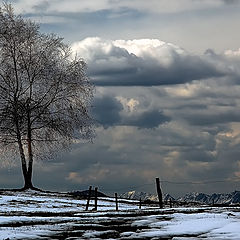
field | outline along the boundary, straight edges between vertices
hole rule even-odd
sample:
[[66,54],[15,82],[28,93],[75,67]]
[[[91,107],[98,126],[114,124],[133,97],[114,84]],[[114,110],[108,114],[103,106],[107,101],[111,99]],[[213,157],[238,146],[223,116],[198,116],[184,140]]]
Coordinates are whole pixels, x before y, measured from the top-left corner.
[[98,207],[98,211],[91,211],[93,207],[93,202],[91,199],[90,211],[85,211],[86,204],[86,200],[75,199],[67,194],[59,193],[44,193],[33,191],[18,192],[2,191],[0,194],[0,239],[102,239],[119,239],[123,240],[128,239],[172,239],[176,240],[193,239],[240,239],[240,208],[236,207],[225,207],[218,208],[214,207],[174,208],[165,208],[161,210],[156,207],[143,206],[140,210],[138,201],[126,200],[119,201],[119,211],[115,211],[115,203],[113,198],[99,198]]

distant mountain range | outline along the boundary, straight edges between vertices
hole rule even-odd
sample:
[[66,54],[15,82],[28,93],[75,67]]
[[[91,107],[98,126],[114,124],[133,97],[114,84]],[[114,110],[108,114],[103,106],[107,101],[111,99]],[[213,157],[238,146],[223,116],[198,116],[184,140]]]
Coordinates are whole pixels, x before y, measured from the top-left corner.
[[[158,201],[158,196],[153,194],[143,192],[131,191],[129,192],[127,192],[120,195],[121,198],[130,199],[140,200],[140,199],[144,201],[148,200],[153,201]],[[176,200],[173,197],[168,194],[164,194],[163,199],[165,201],[167,201],[171,199],[172,200]]]
[[233,204],[240,203],[240,191],[235,191],[231,193],[224,193],[220,194],[214,193],[210,195],[209,194],[199,193],[191,193],[187,194],[183,197],[177,199],[178,201],[185,202],[197,202],[205,204]]
[[[189,193],[185,195],[182,197],[176,199],[172,197],[172,196],[168,194],[164,194],[163,199],[165,201],[169,201],[169,200],[181,202],[192,203],[192,202],[204,204],[233,204],[240,203],[240,191],[235,191],[231,193],[227,193],[217,194],[215,193],[210,195],[208,194],[200,193],[192,192],[194,193]],[[140,200],[140,198],[144,201],[148,200],[153,201],[158,201],[158,199],[157,195],[152,194],[143,192],[132,191],[128,192],[127,192],[120,195],[121,198],[132,199]]]

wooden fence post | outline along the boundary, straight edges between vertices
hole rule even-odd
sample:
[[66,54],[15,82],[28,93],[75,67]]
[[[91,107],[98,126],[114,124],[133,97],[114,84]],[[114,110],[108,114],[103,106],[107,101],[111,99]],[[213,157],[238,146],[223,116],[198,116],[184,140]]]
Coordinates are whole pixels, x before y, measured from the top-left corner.
[[115,193],[115,197],[116,207],[116,211],[118,211],[118,198],[117,193]]
[[97,205],[98,195],[97,197],[98,193],[98,187],[95,187],[95,205],[94,210],[97,211]]
[[86,207],[86,209],[84,210],[88,211],[90,199],[91,197],[92,186],[89,187],[87,202]]
[[142,203],[141,197],[140,199],[139,204],[139,209],[141,209]]
[[172,208],[172,199],[170,197],[170,208]]
[[159,206],[162,210],[163,207],[162,194],[162,192],[160,186],[160,182],[159,178],[156,178],[156,185],[157,191],[159,202]]

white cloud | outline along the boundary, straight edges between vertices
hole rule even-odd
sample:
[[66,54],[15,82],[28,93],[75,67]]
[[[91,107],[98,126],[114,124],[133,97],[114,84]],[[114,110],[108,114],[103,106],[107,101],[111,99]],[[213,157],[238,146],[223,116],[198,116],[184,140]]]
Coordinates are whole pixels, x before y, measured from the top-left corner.
[[103,63],[106,58],[112,57],[115,61],[117,58],[119,62],[120,61],[133,55],[146,60],[152,59],[157,61],[161,64],[168,66],[167,65],[171,64],[173,60],[175,55],[187,55],[185,50],[173,44],[164,42],[157,39],[146,39],[124,40],[110,40],[102,39],[98,37],[90,37],[80,41],[72,44],[73,55],[77,52],[79,56],[83,57],[87,61],[93,61],[95,60]]
[[96,37],[90,37],[81,41],[73,43],[71,47],[74,55],[77,52],[79,56],[83,57],[85,60],[90,61],[99,56],[104,55],[108,55],[113,47],[114,47],[111,41],[109,40],[104,41],[100,39],[102,38]]
[[185,54],[185,51],[179,47],[174,45],[173,44],[164,42],[157,39],[138,39],[134,40],[119,40],[113,41],[113,45],[120,48],[125,49],[131,54],[133,54],[144,59],[153,59],[159,61],[160,64],[167,65],[171,64],[175,54]]

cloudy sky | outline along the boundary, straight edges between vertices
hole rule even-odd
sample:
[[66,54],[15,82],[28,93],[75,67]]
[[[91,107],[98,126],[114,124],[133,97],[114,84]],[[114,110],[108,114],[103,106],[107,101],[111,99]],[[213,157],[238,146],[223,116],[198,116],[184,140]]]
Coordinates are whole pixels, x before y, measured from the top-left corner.
[[[133,190],[154,192],[154,179],[159,176],[162,181],[163,191],[178,196],[190,191],[215,192],[228,192],[240,189],[240,45],[239,21],[240,1],[233,0],[92,0],[14,0],[13,4],[16,12],[39,23],[43,32],[53,32],[63,37],[77,55],[85,59],[88,65],[88,73],[92,81],[96,86],[96,90],[92,113],[97,122],[96,137],[93,143],[75,144],[71,152],[65,153],[49,162],[43,161],[35,164],[34,181],[35,185],[52,190],[69,190],[86,189],[89,185],[98,186],[104,192],[123,192]],[[0,187],[18,187],[23,183],[18,161],[1,165]]]

